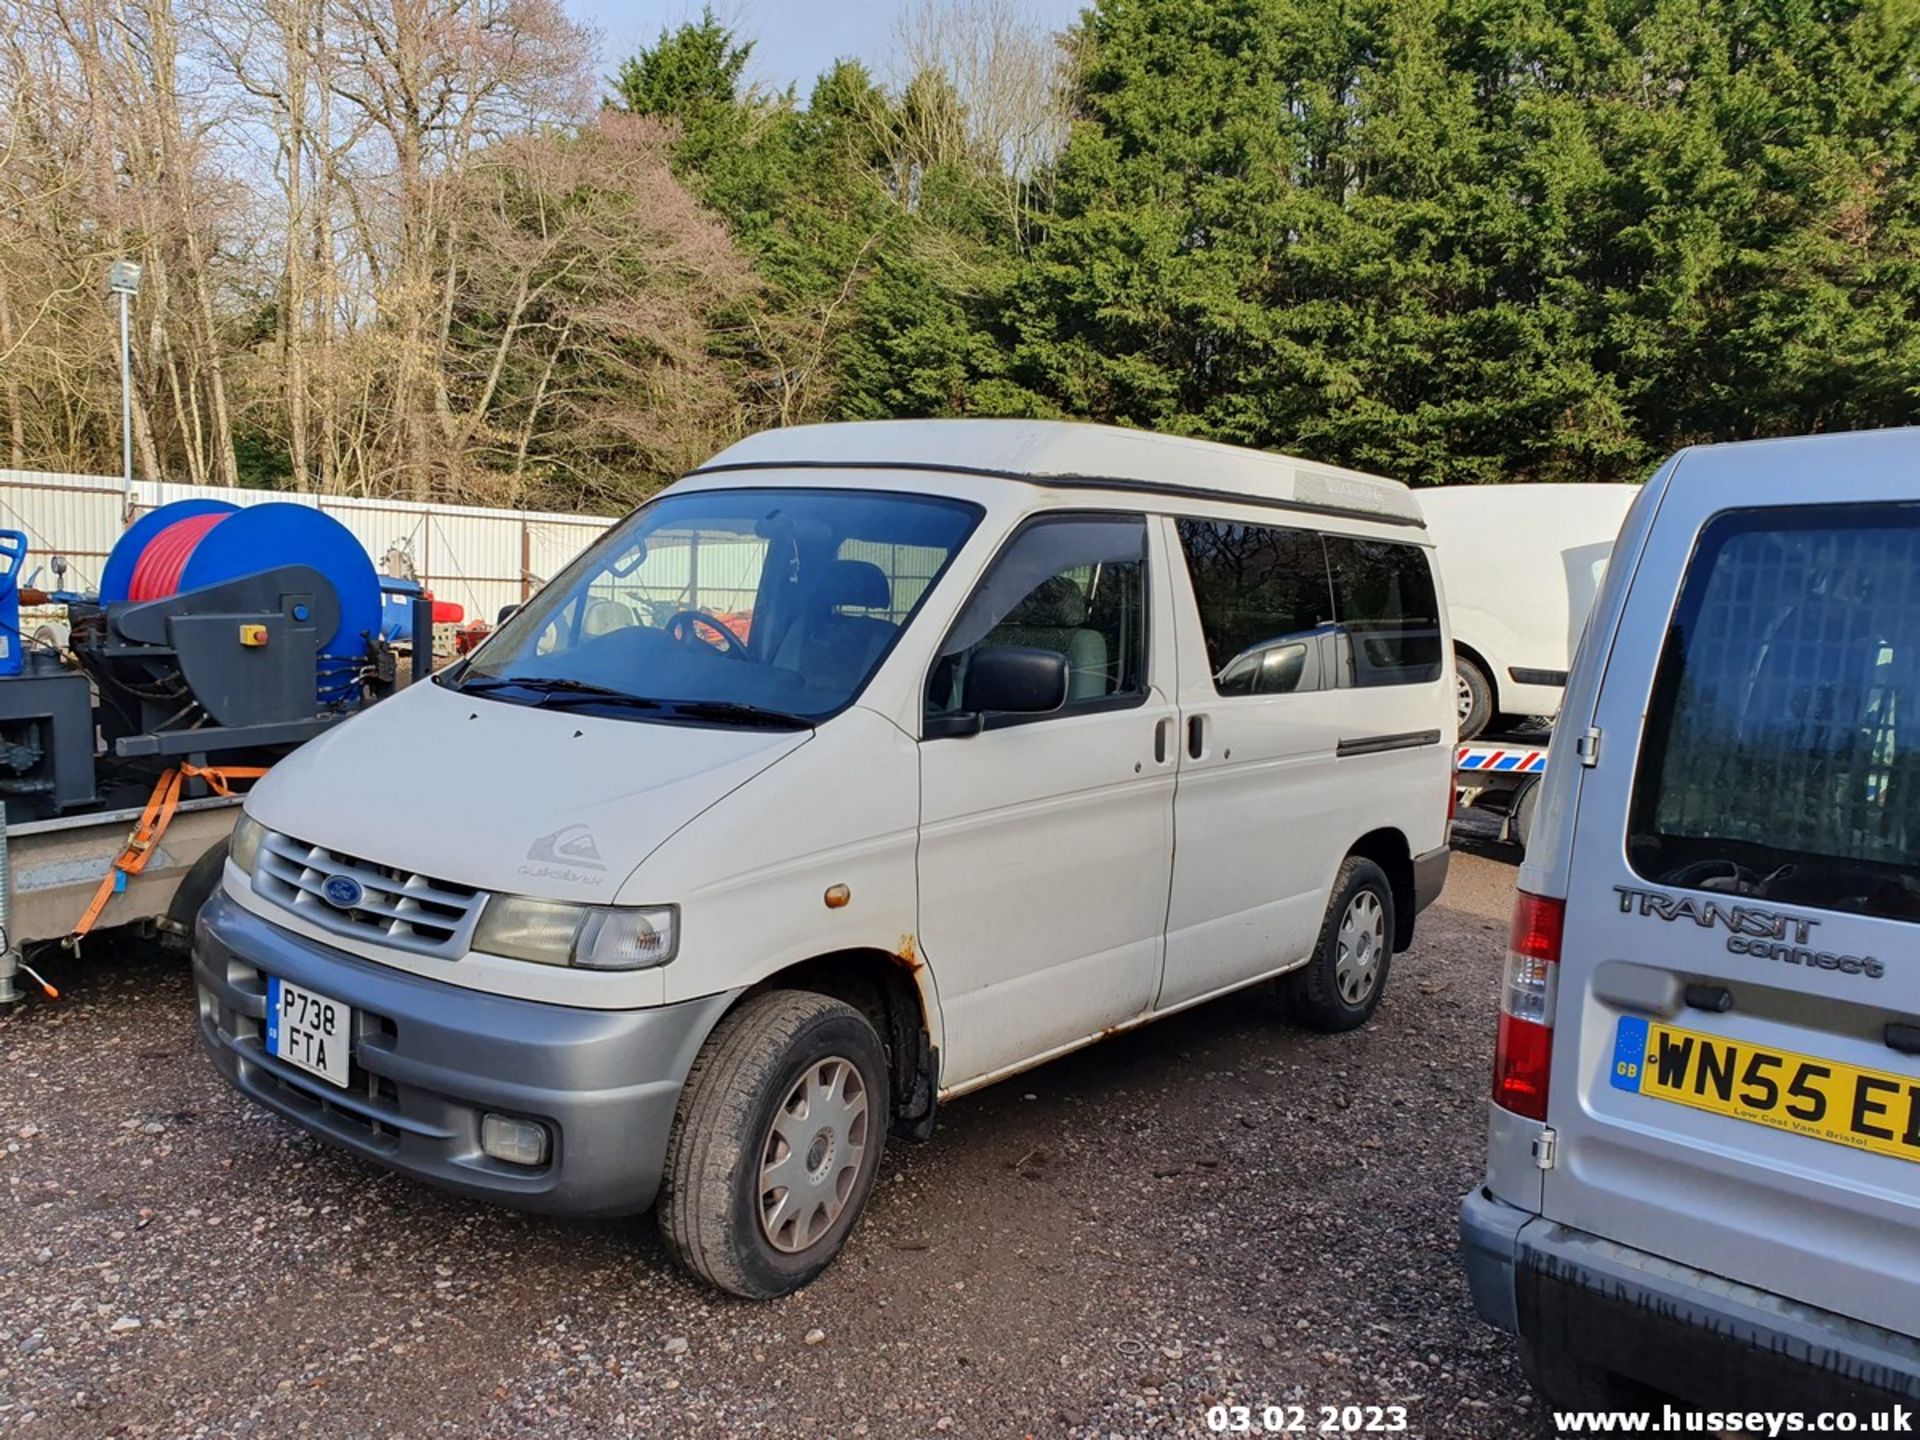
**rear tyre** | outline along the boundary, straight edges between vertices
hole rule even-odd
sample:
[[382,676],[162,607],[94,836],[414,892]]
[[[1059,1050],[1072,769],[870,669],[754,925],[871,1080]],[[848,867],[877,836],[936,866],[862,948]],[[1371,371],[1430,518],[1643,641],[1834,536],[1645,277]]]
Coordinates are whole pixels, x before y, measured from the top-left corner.
[[866,1203],[877,1170],[890,1117],[889,1075],[882,1044],[865,1015],[841,1001],[806,991],[776,991],[748,1000],[722,1020],[701,1050],[683,1088],[669,1142],[658,1210],[661,1232],[679,1263],[711,1284],[741,1297],[769,1300],[809,1284],[835,1257]]
[[1660,1403],[1657,1393],[1635,1381],[1582,1360],[1560,1347],[1521,1339],[1518,1344],[1522,1370],[1542,1404],[1542,1419],[1550,1424],[1552,1411],[1635,1411],[1648,1409]]
[[1366,1023],[1376,1008],[1388,978],[1396,920],[1391,885],[1384,871],[1373,860],[1351,855],[1340,866],[1312,961],[1280,978],[1279,994],[1284,1009],[1303,1024],[1330,1032],[1348,1031]]
[[1459,741],[1466,742],[1476,737],[1486,730],[1494,715],[1494,695],[1491,682],[1478,663],[1464,653],[1456,652],[1456,705]]
[[1536,778],[1521,790],[1513,803],[1510,819],[1510,833],[1513,840],[1524,851],[1527,847],[1538,803],[1539,782]]

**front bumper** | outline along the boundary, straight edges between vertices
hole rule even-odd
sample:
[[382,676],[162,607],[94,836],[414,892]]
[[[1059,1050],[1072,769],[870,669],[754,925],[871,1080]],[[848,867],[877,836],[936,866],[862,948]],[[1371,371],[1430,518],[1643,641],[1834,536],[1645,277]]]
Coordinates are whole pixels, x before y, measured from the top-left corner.
[[[677,1005],[630,1011],[583,1010],[473,991],[369,962],[276,927],[219,893],[200,912],[193,947],[202,1041],[217,1069],[241,1092],[320,1137],[397,1172],[476,1197],[554,1214],[611,1215],[643,1211],[655,1200],[678,1096],[698,1049],[734,997],[729,992]],[[268,975],[277,976],[348,1004],[354,1011],[349,1088],[342,1089],[265,1053],[263,1041]],[[480,1118],[488,1111],[543,1121],[550,1131],[550,1158],[540,1167],[514,1166],[481,1153]]]
[[1586,1361],[1700,1405],[1753,1410],[1883,1410],[1920,1400],[1920,1341],[1722,1278],[1555,1223],[1476,1189],[1463,1200],[1460,1224],[1462,1251],[1475,1307],[1483,1320],[1528,1341],[1569,1351]]

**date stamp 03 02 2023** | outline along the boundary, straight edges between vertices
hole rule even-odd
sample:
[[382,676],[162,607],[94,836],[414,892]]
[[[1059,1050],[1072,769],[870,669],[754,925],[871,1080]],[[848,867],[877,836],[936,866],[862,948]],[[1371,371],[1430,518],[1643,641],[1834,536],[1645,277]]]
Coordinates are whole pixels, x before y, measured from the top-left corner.
[[1395,1405],[1317,1405],[1283,1404],[1251,1405],[1215,1404],[1204,1413],[1208,1431],[1223,1434],[1286,1434],[1351,1435],[1405,1433],[1409,1428],[1406,1407]]

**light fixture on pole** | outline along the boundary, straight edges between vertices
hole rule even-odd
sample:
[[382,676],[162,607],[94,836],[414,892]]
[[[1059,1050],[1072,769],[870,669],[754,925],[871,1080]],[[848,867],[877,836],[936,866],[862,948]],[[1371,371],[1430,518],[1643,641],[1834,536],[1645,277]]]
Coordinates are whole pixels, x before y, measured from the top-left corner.
[[133,506],[133,488],[130,326],[130,302],[138,292],[142,268],[139,263],[123,259],[112,262],[108,277],[108,289],[119,297],[120,337],[120,358],[122,402],[123,496],[125,514],[130,517]]

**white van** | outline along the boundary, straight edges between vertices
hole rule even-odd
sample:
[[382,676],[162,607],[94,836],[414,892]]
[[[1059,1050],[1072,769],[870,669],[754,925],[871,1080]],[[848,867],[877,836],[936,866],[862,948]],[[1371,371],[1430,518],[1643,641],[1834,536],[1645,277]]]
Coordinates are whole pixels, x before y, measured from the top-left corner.
[[1362,1024],[1445,873],[1453,718],[1444,626],[1418,510],[1399,484],[1223,446],[1071,424],[944,420],[824,426],[765,433],[736,445],[613,528],[467,660],[312,741],[257,786],[195,940],[203,1039],[221,1073],[263,1105],[382,1165],[477,1196],[573,1215],[658,1210],[669,1245],[691,1269],[737,1294],[768,1297],[803,1285],[833,1257],[866,1198],[887,1132],[929,1135],[935,1104],[1167,1012],[1276,976],[1298,1015],[1329,1030]]
[[1463,1204],[1462,1244],[1479,1313],[1519,1337],[1536,1386],[1553,1409],[1647,1409],[1649,1387],[1701,1405],[1745,1412],[1886,1409],[1920,1400],[1920,593],[1920,429],[1724,445],[1681,452],[1650,480],[1629,515],[1572,672],[1519,885],[1498,1026],[1487,1175]]
[[1640,486],[1630,484],[1494,484],[1423,489],[1417,493],[1446,592],[1454,652],[1460,741],[1526,717],[1553,717],[1559,709],[1571,656],[1606,570],[1615,537]]

